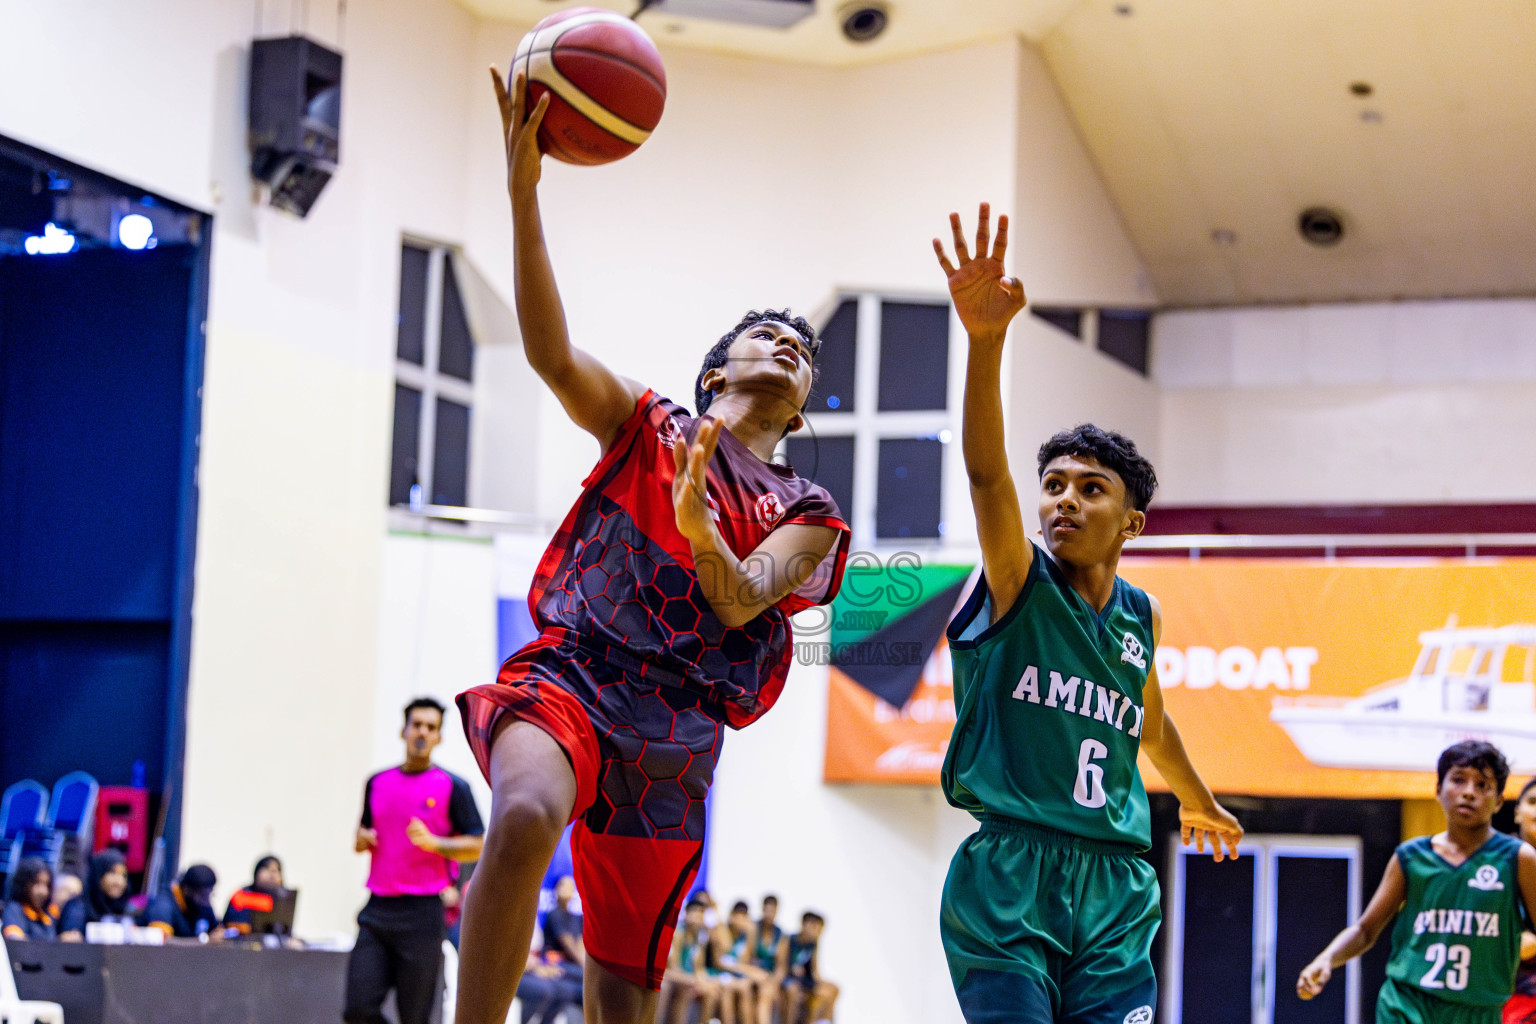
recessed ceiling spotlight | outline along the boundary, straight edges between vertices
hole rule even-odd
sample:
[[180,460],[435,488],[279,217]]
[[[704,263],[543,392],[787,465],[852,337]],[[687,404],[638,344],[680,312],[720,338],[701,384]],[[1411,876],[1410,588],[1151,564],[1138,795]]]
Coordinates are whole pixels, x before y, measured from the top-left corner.
[[1379,110],[1367,109],[1360,112],[1360,120],[1365,123],[1372,124],[1376,124],[1382,122],[1382,115]]
[[1134,9],[1131,4],[1125,3],[1120,3],[1115,5],[1113,9],[1116,14],[1123,17],[1129,17],[1134,13]]
[[1363,81],[1354,81],[1349,87],[1351,93],[1358,97],[1367,97],[1373,94],[1373,88],[1370,83]]
[[1237,236],[1235,232],[1229,229],[1219,228],[1211,231],[1211,239],[1214,243],[1219,245],[1230,246],[1235,244],[1237,240]]
[[1328,207],[1317,206],[1305,209],[1298,217],[1298,228],[1301,235],[1307,242],[1320,247],[1329,247],[1337,244],[1344,237],[1345,227],[1342,215]]
[[872,41],[886,30],[890,21],[885,7],[878,3],[854,3],[843,8],[840,12],[842,33],[851,41],[861,43]]

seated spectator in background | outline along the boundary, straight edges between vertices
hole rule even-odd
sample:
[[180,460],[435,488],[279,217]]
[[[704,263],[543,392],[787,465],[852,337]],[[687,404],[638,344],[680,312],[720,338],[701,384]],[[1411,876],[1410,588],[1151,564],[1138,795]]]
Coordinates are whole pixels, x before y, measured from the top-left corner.
[[763,897],[761,915],[753,930],[752,959],[755,966],[765,974],[766,978],[758,982],[758,1003],[760,1024],[770,1024],[781,999],[783,981],[787,975],[788,953],[788,939],[783,930],[776,922],[778,903],[777,897],[770,894]]
[[754,1021],[755,981],[763,974],[752,966],[750,957],[751,937],[750,907],[743,901],[736,901],[725,922],[712,929],[709,968],[720,986],[720,1018],[724,1024],[749,1024]]
[[572,876],[563,876],[556,882],[555,893],[556,906],[545,915],[543,927],[543,958],[545,963],[560,970],[565,981],[574,984],[579,992],[582,985],[585,960],[585,949],[582,937],[582,917],[571,910],[570,904],[577,893]]
[[708,891],[702,888],[695,891],[690,899],[700,901],[704,907],[704,923],[711,932],[720,922],[716,903]]
[[278,857],[269,854],[261,858],[256,864],[251,884],[237,891],[232,895],[222,921],[225,928],[243,935],[250,933],[255,912],[272,912],[275,897],[285,892],[282,866]]
[[56,907],[63,908],[72,900],[82,894],[84,890],[84,884],[80,877],[70,872],[59,872],[54,879],[51,902]]
[[530,952],[516,992],[521,1008],[521,1024],[552,1024],[566,1006],[582,1004],[582,982],[579,976],[571,977],[563,966],[544,961],[536,944]]
[[57,938],[56,924],[58,911],[51,901],[53,879],[51,870],[45,862],[36,858],[23,858],[17,866],[10,879],[9,898],[0,917],[0,928],[5,938],[31,940],[52,941]]
[[555,891],[556,906],[546,914],[543,927],[544,951],[546,958],[554,962],[557,956],[580,966],[584,963],[585,954],[582,939],[582,917],[570,911],[570,903],[576,893],[573,877],[565,876],[557,880]]
[[715,1017],[721,987],[706,969],[710,939],[710,930],[705,922],[706,903],[696,897],[690,899],[685,908],[683,923],[675,932],[664,977],[659,1005],[666,1008],[657,1018],[669,1024],[685,1024],[690,1006],[696,1002],[699,1007],[698,1021],[708,1022]]
[[168,936],[183,938],[195,938],[218,930],[219,919],[212,902],[214,889],[217,883],[215,872],[208,865],[196,864],[186,868],[178,882],[151,900],[141,920],[144,925],[159,928]]
[[784,984],[786,997],[784,1020],[785,1024],[801,1024],[802,1020],[814,1024],[831,1021],[839,991],[838,986],[821,978],[818,965],[817,948],[825,920],[816,912],[806,912],[802,917],[801,931],[788,940],[788,976]]
[[129,879],[124,855],[117,850],[108,849],[91,857],[84,891],[63,906],[59,919],[59,939],[68,942],[83,942],[87,923],[114,921],[131,924],[132,920],[128,906],[129,892]]

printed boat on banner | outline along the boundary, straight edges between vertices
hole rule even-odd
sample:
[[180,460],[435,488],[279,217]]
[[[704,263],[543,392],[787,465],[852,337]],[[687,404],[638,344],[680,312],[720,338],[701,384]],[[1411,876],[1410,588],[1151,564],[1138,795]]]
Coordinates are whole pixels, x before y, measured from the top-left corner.
[[1324,767],[1434,771],[1441,750],[1464,739],[1483,739],[1500,747],[1517,775],[1536,771],[1536,624],[1482,628],[1443,628],[1420,633],[1422,650],[1410,675],[1376,687],[1359,698],[1275,698],[1270,715],[1311,762]]

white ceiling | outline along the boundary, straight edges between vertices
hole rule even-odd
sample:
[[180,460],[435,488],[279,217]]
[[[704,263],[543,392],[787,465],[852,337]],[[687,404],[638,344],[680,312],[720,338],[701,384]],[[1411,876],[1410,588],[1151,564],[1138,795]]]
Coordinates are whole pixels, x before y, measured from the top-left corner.
[[[862,64],[1016,33],[1039,46],[1165,303],[1172,305],[1536,294],[1536,3],[1529,0],[941,0],[888,0],[891,27],[874,43],[850,44],[838,30],[845,4],[818,0],[817,14],[784,31],[646,13],[641,23],[668,44],[825,65]],[[1343,213],[1347,234],[1337,246],[1322,249],[1302,241],[1295,224],[1302,208],[1323,204]],[[482,16],[531,23],[567,4],[548,0],[459,0]],[[601,5],[631,14],[639,4],[608,1]],[[1371,96],[1353,95],[1354,82],[1369,83]]]

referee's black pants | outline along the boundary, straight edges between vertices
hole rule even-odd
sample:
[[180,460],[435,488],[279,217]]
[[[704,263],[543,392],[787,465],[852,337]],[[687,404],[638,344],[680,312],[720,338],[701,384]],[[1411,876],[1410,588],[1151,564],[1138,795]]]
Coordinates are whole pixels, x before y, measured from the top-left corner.
[[359,934],[348,964],[343,1020],[348,1024],[387,1024],[381,1009],[391,988],[395,990],[399,1024],[429,1024],[439,992],[442,969],[442,944],[446,935],[443,905],[437,895],[388,897],[373,895],[358,916]]

